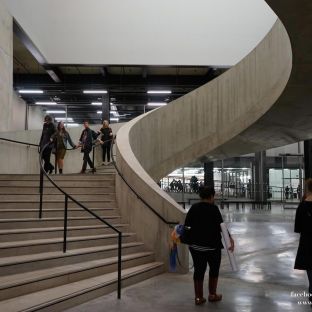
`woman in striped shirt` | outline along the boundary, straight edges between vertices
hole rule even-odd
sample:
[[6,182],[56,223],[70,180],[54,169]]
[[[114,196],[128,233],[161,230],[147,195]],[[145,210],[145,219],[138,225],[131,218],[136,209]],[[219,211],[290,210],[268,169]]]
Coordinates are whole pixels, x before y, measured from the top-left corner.
[[[221,214],[218,208],[214,203],[214,198],[215,192],[213,188],[205,186],[205,187],[200,188],[199,193],[201,200],[200,202],[193,205],[188,212],[185,221],[185,226],[190,228],[189,237],[191,243],[189,247],[193,259],[194,267],[194,273],[193,277],[194,281],[195,299],[195,304],[200,305],[206,302],[206,300],[203,296],[203,287],[204,277],[207,267],[207,262],[209,265],[209,295],[208,300],[211,302],[219,301],[222,299],[222,295],[216,293],[221,259],[221,250],[223,247],[221,240],[221,230],[220,225],[223,221]],[[231,243],[230,251],[234,251],[234,242],[230,235]]]

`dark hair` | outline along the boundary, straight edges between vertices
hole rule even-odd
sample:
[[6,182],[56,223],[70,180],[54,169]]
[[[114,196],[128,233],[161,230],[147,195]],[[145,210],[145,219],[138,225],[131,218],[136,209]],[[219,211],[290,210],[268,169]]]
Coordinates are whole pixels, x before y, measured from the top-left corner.
[[214,196],[215,195],[215,191],[213,187],[209,186],[203,186],[199,188],[199,195],[201,199],[208,199]]
[[50,115],[46,115],[44,118],[44,121],[48,122],[52,122],[52,117]]
[[66,133],[67,132],[64,126],[62,129],[60,126],[62,122],[61,120],[59,123],[58,121],[57,129],[59,132]]
[[312,179],[310,178],[306,180],[305,183],[306,187],[306,191],[310,192],[311,194],[312,192]]

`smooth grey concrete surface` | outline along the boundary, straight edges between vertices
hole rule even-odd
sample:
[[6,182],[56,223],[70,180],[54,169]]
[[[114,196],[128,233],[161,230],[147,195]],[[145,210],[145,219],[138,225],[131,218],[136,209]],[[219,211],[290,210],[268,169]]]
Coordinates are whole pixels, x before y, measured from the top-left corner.
[[249,127],[239,135],[208,154],[217,159],[226,155],[231,157],[278,146],[281,146],[295,142],[312,138],[311,116],[312,110],[310,103],[312,98],[312,40],[310,39],[312,36],[312,2],[309,0],[302,0],[299,2],[296,0],[265,0],[272,9],[277,15],[284,25],[290,38],[293,54],[293,66],[289,81],[284,91],[275,104],[255,123]]
[[[270,31],[254,50],[249,53],[243,60],[220,76],[212,81],[167,105],[135,118],[120,129],[117,138],[117,165],[128,182],[144,201],[168,221],[174,221],[181,222],[184,218],[184,212],[178,204],[155,184],[158,180],[174,170],[213,150],[236,136],[259,119],[275,102],[282,92],[288,80],[291,71],[292,63],[291,47],[288,35],[282,24],[278,19]],[[145,244],[154,246],[158,261],[164,261],[166,257],[161,246],[168,243],[169,234],[167,225],[158,218],[133,194],[126,184],[117,177],[116,181],[117,201],[123,217],[129,221],[137,235]],[[183,262],[187,262],[187,253],[183,251],[181,258]]]
[[[182,275],[171,273],[167,273],[122,290],[122,299],[118,302],[115,292],[71,309],[66,312],[96,312],[101,311],[136,312],[199,311],[249,312],[278,311],[311,311],[310,307],[306,305],[299,305],[297,301],[304,301],[293,296],[292,292],[297,293],[307,292],[307,279],[304,271],[293,270],[294,260],[299,236],[293,232],[293,223],[295,210],[284,211],[279,205],[274,205],[271,212],[260,210],[254,211],[248,206],[244,212],[237,212],[233,206],[229,211],[222,211],[225,220],[232,220],[229,226],[235,240],[237,261],[240,267],[239,272],[235,273],[230,272],[227,256],[223,253],[222,264],[218,291],[223,294],[223,300],[218,303],[207,303],[201,307],[196,307],[193,302],[193,296],[192,273]],[[207,287],[207,275],[206,277],[205,288]],[[207,296],[207,288],[204,292]]]
[[[7,10],[2,1],[0,1],[0,132],[25,129],[26,110],[27,108],[26,103],[21,99],[18,96],[13,90],[13,19]],[[42,113],[39,107],[31,107],[29,110],[29,121],[31,124],[30,128],[36,128],[38,125],[38,119],[42,120]]]

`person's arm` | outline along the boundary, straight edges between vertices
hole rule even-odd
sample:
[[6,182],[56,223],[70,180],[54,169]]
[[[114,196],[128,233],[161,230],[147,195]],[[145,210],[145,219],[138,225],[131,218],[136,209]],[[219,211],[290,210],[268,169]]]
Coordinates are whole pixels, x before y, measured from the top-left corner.
[[91,130],[91,135],[93,140],[97,140],[99,135],[98,133],[97,133],[93,130]]
[[193,215],[193,211],[192,207],[191,207],[186,216],[185,220],[184,225],[187,226],[191,227],[192,225]]
[[297,233],[301,233],[302,229],[302,221],[303,215],[302,217],[303,213],[302,215],[303,210],[302,203],[300,203],[296,211],[295,221],[294,228],[294,232]]
[[73,142],[68,132],[66,134],[68,142],[71,146],[72,148],[76,148],[76,146]]
[[52,134],[50,138],[51,143],[52,142],[56,139],[56,134],[57,136],[56,132]]

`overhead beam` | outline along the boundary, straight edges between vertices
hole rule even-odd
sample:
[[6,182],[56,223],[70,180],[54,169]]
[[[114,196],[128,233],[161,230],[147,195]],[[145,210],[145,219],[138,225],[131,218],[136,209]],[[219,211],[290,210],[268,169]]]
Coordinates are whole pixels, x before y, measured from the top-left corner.
[[54,82],[59,83],[63,81],[63,75],[61,71],[56,67],[48,65],[43,65],[43,67],[52,79]]
[[15,34],[39,64],[43,66],[47,73],[52,79],[54,82],[58,83],[62,81],[61,77],[62,77],[61,73],[56,66],[51,66],[46,63],[48,63],[45,57],[44,56],[30,38],[22,28],[17,22],[18,21],[14,20],[13,25],[13,30]]

